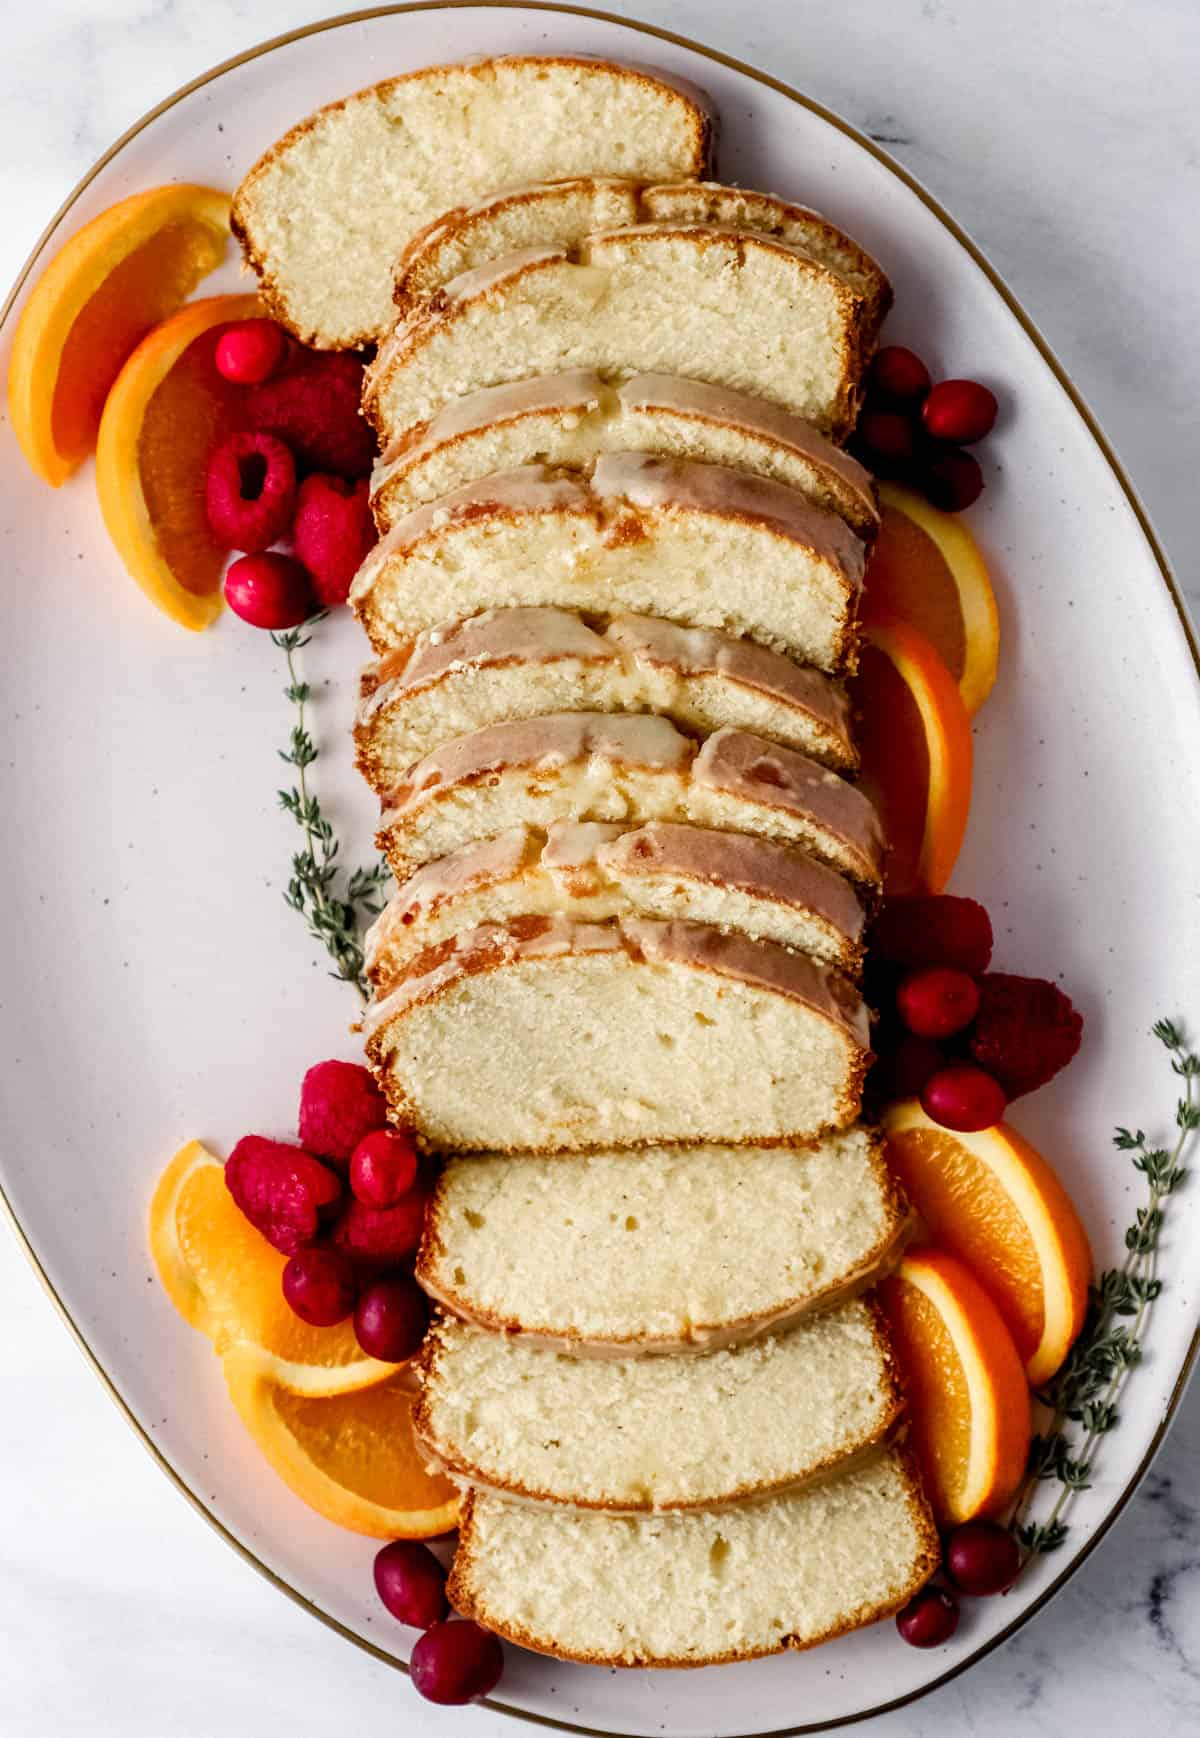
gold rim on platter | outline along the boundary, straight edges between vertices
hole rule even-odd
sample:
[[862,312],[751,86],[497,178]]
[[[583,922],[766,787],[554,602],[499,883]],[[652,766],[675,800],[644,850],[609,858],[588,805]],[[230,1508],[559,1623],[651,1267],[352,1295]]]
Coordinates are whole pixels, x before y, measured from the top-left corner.
[[[415,0],[346,13],[280,34],[209,69],[151,108],[117,139],[73,188],[38,238],[0,309],[0,332],[44,247],[87,187],[130,141],[176,104],[228,72],[309,36],[379,17],[423,11],[519,10],[578,16],[612,24],[682,47],[779,93],[840,131],[883,165],[916,196],[973,260],[1009,309],[1069,399],[1107,463],[1137,521],[1173,603],[1197,673],[1200,678],[1200,648],[1172,570],[1133,485],[1099,425],[1041,333],[988,260],[939,202],[901,165],[869,137],[818,102],[768,74],[677,33],[600,10],[548,0]],[[1200,1329],[1198,1325],[1163,1414],[1141,1461],[1093,1534],[1039,1596],[996,1635],[922,1687],[851,1715],[754,1734],[750,1738],[795,1738],[844,1727],[906,1707],[953,1680],[1022,1629],[1074,1575],[1113,1526],[1135,1492],[1167,1433],[1200,1353]],[[35,1273],[86,1360],[162,1472],[205,1521],[252,1567],[311,1616],[380,1662],[408,1676],[408,1665],[355,1631],[316,1604],[255,1555],[203,1502],[174,1468],[134,1414],[58,1294],[0,1184],[0,1206]],[[607,1731],[527,1711],[495,1698],[485,1698],[481,1705],[534,1725],[591,1738],[612,1738]]]

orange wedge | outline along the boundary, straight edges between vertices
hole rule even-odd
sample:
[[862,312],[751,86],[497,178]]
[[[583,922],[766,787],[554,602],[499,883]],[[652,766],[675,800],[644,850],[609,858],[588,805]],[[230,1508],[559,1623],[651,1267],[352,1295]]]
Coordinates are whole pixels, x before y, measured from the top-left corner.
[[364,1356],[350,1320],[325,1328],[311,1327],[295,1315],[282,1296],[281,1279],[286,1260],[244,1217],[226,1188],[222,1162],[198,1142],[190,1142],[175,1156],[157,1185],[150,1210],[150,1244],[164,1288],[184,1318],[211,1338],[219,1355],[244,1344],[254,1348],[261,1368],[280,1386],[298,1394],[324,1396],[352,1391],[386,1381],[395,1374],[396,1367]]
[[1061,1365],[1083,1324],[1093,1264],[1088,1238],[1072,1202],[1048,1162],[1006,1122],[975,1133],[953,1132],[930,1121],[915,1098],[890,1106],[883,1116],[888,1160],[921,1217],[930,1239],[968,1265],[994,1302],[1009,1329],[1034,1388],[1046,1382]]
[[215,351],[223,326],[260,315],[260,303],[251,295],[228,295],[191,302],[149,333],[127,360],[110,391],[100,424],[96,450],[96,487],[106,527],[129,573],[154,603],[175,621],[195,631],[207,626],[222,609],[221,579],[228,552],[216,539],[208,523],[205,501],[205,472],[213,447],[240,426],[245,389],[224,381],[215,368]]
[[968,714],[974,714],[987,697],[996,679],[999,654],[999,620],[995,596],[981,551],[959,516],[939,511],[917,493],[887,481],[880,486],[881,529],[873,549],[865,581],[864,619],[898,618],[918,630],[931,643],[957,683]]
[[928,639],[899,618],[878,616],[865,625],[859,672],[850,684],[861,757],[860,784],[879,810],[890,844],[884,890],[893,894],[943,891],[961,849],[971,802],[972,748],[970,722],[957,685]]
[[54,486],[61,485],[93,450],[107,394],[126,360],[145,335],[186,300],[198,283],[221,263],[229,240],[230,196],[207,187],[179,183],[128,197],[87,224],[59,250],[34,286],[18,322],[8,376],[9,417],[23,452],[36,474]]
[[891,1327],[894,1345],[909,1398],[911,1438],[937,1520],[946,1525],[1000,1513],[1014,1494],[1024,1473],[1030,1442],[1030,1399],[1020,1359],[1005,1325],[990,1299],[964,1265],[941,1250],[910,1249],[896,1272],[883,1280],[878,1293]]
[[441,1475],[428,1473],[411,1429],[413,1395],[402,1376],[358,1393],[315,1399],[293,1393],[276,1382],[252,1348],[235,1347],[225,1356],[224,1369],[229,1391],[241,1419],[276,1472],[296,1495],[334,1524],[377,1538],[428,1538],[450,1531],[457,1523],[459,1500],[455,1487]]

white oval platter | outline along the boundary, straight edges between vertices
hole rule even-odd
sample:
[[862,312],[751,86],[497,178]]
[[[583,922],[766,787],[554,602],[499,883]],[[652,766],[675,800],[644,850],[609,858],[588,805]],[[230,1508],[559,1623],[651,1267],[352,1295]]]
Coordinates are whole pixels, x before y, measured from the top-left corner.
[[[2,769],[9,873],[0,924],[6,966],[0,1020],[4,1065],[0,1182],[20,1235],[100,1373],[170,1474],[246,1557],[349,1638],[402,1665],[411,1638],[376,1607],[369,1542],[334,1530],[297,1502],[271,1474],[231,1414],[216,1361],[153,1284],[144,1231],[146,1201],[162,1163],[193,1134],[223,1149],[247,1129],[289,1132],[302,1070],[321,1055],[354,1055],[352,992],[331,981],[280,893],[294,841],[274,799],[289,720],[278,653],[227,614],[207,635],[189,636],[154,611],[122,575],[100,523],[89,466],[57,495],[31,483],[9,437],[0,447],[0,498],[6,557],[0,652],[9,741]],[[721,174],[822,208],[881,258],[897,290],[888,336],[919,348],[938,373],[982,376],[1000,393],[1004,416],[984,455],[988,488],[969,518],[995,569],[1003,624],[1001,680],[977,727],[975,811],[953,886],[985,901],[997,920],[999,967],[1060,976],[1086,1015],[1086,1044],[1076,1065],[1016,1111],[1019,1127],[1054,1157],[1083,1211],[1101,1263],[1119,1260],[1138,1182],[1109,1139],[1118,1121],[1161,1132],[1173,1112],[1173,1083],[1151,1021],[1200,1014],[1197,804],[1191,787],[1200,758],[1198,670],[1161,556],[1128,488],[1069,384],[1007,291],[943,212],[874,145],[800,95],[693,44],[616,19],[570,9],[469,5],[363,14],[281,38],[204,77],[137,125],[67,203],[30,264],[33,271],[80,224],[126,193],[175,178],[230,186],[270,141],[317,105],[389,74],[437,61],[513,51],[581,51],[662,66],[707,88],[722,114]],[[619,1672],[560,1665],[514,1651],[492,1706],[579,1731],[700,1736],[818,1731],[909,1699],[962,1668],[1035,1613],[1114,1519],[1158,1444],[1196,1350],[1200,1279],[1186,1253],[1200,1242],[1200,1191],[1175,1200],[1145,1362],[1129,1383],[1122,1426],[1106,1440],[1097,1481],[1075,1504],[1070,1540],[1004,1599],[973,1603],[951,1646],[926,1654],[903,1647],[889,1623],[808,1654],[698,1672]],[[319,789],[355,856],[369,840],[369,802],[350,766],[348,738],[361,636],[347,619],[322,626],[305,668],[318,685]],[[22,280],[0,331],[5,366]],[[232,264],[213,287],[236,287]]]

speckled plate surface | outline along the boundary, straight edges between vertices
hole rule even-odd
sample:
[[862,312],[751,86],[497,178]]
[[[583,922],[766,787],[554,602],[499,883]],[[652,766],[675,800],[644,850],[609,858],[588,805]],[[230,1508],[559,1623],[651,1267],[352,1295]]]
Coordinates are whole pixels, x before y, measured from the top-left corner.
[[[231,618],[194,638],[156,614],[121,573],[100,525],[89,467],[57,495],[32,484],[7,437],[0,448],[7,581],[1,598],[8,888],[0,919],[6,965],[0,1019],[5,1058],[0,1180],[21,1234],[97,1367],[172,1475],[238,1547],[321,1617],[402,1665],[409,1637],[380,1615],[370,1585],[371,1543],[337,1532],[296,1502],[265,1467],[231,1415],[216,1362],[153,1284],[144,1239],[145,1204],[161,1164],[193,1134],[224,1147],[248,1128],[287,1130],[302,1069],[319,1055],[354,1054],[352,992],[330,980],[280,893],[293,840],[274,798],[288,721],[278,654]],[[1003,397],[1004,421],[984,454],[989,488],[969,518],[994,567],[1005,635],[1000,682],[977,726],[976,806],[954,886],[986,901],[997,920],[999,966],[1062,975],[1088,1020],[1082,1057],[1055,1085],[1019,1106],[1018,1126],[1053,1156],[1081,1207],[1101,1262],[1119,1259],[1137,1181],[1109,1143],[1114,1122],[1166,1128],[1174,1085],[1150,1022],[1198,1012],[1197,807],[1191,785],[1200,750],[1197,672],[1161,560],[1118,473],[1028,322],[947,218],[869,143],[801,97],[701,49],[615,20],[553,9],[468,6],[367,15],[285,39],[199,81],[139,125],[76,195],[43,245],[48,252],[93,214],[132,190],[176,178],[232,185],[265,145],[314,106],[389,73],[468,54],[576,50],[662,65],[708,88],[722,113],[722,175],[817,205],[877,253],[897,288],[889,337],[916,345],[940,373],[983,375]],[[808,1654],[693,1673],[618,1673],[556,1664],[515,1652],[493,1705],[539,1720],[602,1733],[724,1735],[818,1730],[909,1698],[965,1665],[1030,1616],[1081,1559],[1131,1491],[1162,1431],[1194,1352],[1200,1293],[1190,1252],[1200,1240],[1200,1194],[1174,1202],[1149,1346],[1064,1550],[1035,1569],[1006,1600],[973,1605],[951,1646],[929,1655],[906,1649],[888,1624]],[[323,626],[306,665],[317,687],[320,791],[353,852],[369,839],[370,805],[351,768],[347,736],[362,638],[348,619]]]

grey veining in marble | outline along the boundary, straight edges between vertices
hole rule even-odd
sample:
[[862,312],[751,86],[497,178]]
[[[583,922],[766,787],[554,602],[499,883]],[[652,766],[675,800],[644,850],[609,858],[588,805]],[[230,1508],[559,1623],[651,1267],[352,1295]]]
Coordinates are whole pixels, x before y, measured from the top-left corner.
[[[1194,534],[1200,358],[1195,336],[1200,275],[1200,10],[1193,0],[1005,0],[842,0],[763,0],[749,8],[718,0],[607,0],[611,10],[660,23],[771,70],[849,117],[923,179],[988,252],[1064,362],[1129,467],[1194,605],[1200,606]],[[430,1710],[397,1678],[313,1623],[243,1565],[148,1466],[143,1451],[81,1362],[10,1238],[0,1235],[3,1526],[0,1530],[0,1734],[14,1738],[265,1738],[265,1734],[497,1734],[517,1729],[484,1713]],[[1193,1388],[1165,1450],[1121,1522],[1050,1609],[998,1654],[917,1706],[858,1728],[867,1738],[1186,1738],[1200,1732],[1200,1388]],[[42,0],[0,12],[0,137],[6,169],[0,279],[9,281],[59,200],[110,141],[158,98],[220,59],[323,12],[307,0]]]

